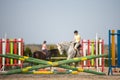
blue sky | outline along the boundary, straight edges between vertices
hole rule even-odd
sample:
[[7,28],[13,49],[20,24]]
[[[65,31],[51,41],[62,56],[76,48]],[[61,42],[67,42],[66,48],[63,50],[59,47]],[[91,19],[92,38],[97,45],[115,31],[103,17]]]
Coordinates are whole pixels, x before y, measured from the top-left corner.
[[78,30],[80,35],[82,39],[95,39],[95,34],[98,33],[98,36],[104,39],[106,44],[108,40],[108,30],[111,29],[116,29],[114,30],[120,29],[120,0],[0,0],[0,38],[4,37],[4,34],[7,33],[7,37],[10,38],[23,38],[26,44],[40,44],[44,41],[42,40],[47,40],[48,43],[57,43],[63,41],[69,41],[73,40],[73,32],[74,30]]

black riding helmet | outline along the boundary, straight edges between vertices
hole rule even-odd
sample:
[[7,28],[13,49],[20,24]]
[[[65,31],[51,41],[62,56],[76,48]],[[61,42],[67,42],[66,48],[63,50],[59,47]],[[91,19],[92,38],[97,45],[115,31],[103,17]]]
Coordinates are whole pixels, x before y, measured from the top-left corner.
[[77,29],[76,31],[75,29],[74,33],[78,33]]

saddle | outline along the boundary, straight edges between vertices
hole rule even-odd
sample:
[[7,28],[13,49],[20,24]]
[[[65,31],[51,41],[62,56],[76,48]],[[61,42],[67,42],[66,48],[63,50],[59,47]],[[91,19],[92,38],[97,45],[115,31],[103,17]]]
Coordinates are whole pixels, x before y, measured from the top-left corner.
[[45,55],[46,55],[46,52],[44,51],[40,51]]

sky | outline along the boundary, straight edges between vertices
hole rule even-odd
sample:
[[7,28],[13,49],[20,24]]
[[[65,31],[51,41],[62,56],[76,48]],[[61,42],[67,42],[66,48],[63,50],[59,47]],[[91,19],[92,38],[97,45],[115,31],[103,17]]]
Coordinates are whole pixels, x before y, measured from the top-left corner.
[[0,38],[3,38],[5,34],[7,34],[7,38],[23,38],[26,45],[27,44],[40,44],[45,40],[50,44],[55,44],[59,42],[66,41],[72,41],[74,36],[73,34],[74,30],[78,30],[80,35],[82,39],[90,40],[94,40],[97,32],[98,36],[104,39],[106,45],[108,42],[108,30],[111,29],[116,29],[114,30],[120,29],[120,0],[0,0]]

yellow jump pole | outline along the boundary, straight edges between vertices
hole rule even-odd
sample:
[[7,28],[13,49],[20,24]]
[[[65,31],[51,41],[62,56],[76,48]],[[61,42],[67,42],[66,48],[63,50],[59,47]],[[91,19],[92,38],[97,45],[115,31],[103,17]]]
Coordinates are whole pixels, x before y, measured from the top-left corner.
[[[13,39],[10,39],[10,54],[13,54]],[[13,62],[13,59],[10,59],[10,63],[12,66]]]
[[[92,46],[91,51],[92,49],[91,54],[92,55],[94,55],[94,41],[93,39],[91,43],[93,44],[91,44]],[[91,65],[94,66],[94,59],[91,59]]]
[[[111,48],[112,55],[111,53],[112,59],[112,66],[115,66],[115,35],[112,35],[112,39]],[[112,30],[112,34],[116,33],[115,32],[115,30]]]

